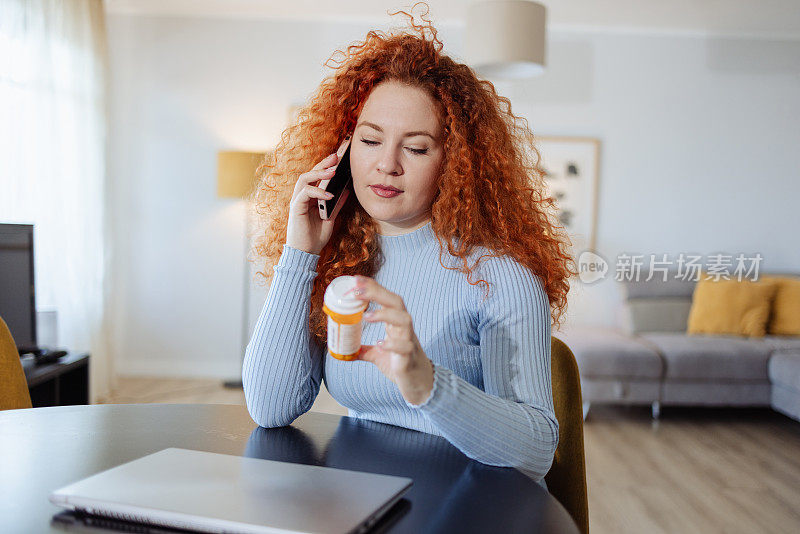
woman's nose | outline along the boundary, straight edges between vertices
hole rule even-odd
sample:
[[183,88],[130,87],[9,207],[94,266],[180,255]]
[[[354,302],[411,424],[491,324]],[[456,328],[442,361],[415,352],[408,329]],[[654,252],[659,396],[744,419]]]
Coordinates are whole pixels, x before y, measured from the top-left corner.
[[385,174],[395,175],[402,174],[402,168],[399,162],[399,158],[395,151],[390,149],[385,149],[380,152],[377,168],[378,171]]

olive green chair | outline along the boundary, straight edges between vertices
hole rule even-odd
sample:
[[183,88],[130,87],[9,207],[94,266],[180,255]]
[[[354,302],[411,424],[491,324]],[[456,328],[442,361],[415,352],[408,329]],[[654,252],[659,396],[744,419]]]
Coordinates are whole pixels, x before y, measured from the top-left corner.
[[0,410],[31,408],[32,404],[26,380],[16,345],[6,323],[0,317]]
[[551,377],[555,414],[559,424],[559,441],[552,466],[545,478],[549,491],[568,511],[584,534],[589,532],[588,515],[588,504],[583,433],[583,420],[581,390],[579,372],[575,357],[567,345],[559,339],[551,337]]

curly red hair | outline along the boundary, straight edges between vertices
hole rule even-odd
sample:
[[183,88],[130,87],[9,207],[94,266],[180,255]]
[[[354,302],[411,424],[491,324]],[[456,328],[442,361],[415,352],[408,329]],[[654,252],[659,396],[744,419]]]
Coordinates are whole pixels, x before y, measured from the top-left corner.
[[[572,244],[555,217],[555,200],[545,194],[540,157],[526,120],[513,115],[509,99],[499,96],[491,82],[478,79],[472,69],[441,53],[443,46],[434,27],[422,16],[423,24],[415,24],[413,14],[397,11],[408,17],[412,33],[389,34],[370,30],[364,41],[335,52],[324,64],[335,69],[282,134],[280,143],[259,168],[260,179],[251,199],[260,225],[251,254],[265,266],[258,274],[268,280],[280,256],[287,232],[289,205],[297,178],[333,152],[354,128],[362,108],[375,85],[391,80],[424,89],[439,106],[445,141],[439,192],[431,208],[432,228],[440,244],[440,259],[446,245],[448,253],[461,259],[460,272],[466,273],[469,284],[489,284],[484,280],[470,281],[473,269],[466,259],[477,245],[491,249],[493,256],[507,255],[539,275],[549,299],[552,322],[557,327],[566,309],[570,275],[577,273],[568,250]],[[379,267],[381,254],[376,235],[378,226],[354,198],[342,208],[335,222],[332,238],[320,252],[310,305],[310,330],[321,346],[326,342],[326,317],[322,311],[324,290],[333,279],[343,274],[373,276]]]

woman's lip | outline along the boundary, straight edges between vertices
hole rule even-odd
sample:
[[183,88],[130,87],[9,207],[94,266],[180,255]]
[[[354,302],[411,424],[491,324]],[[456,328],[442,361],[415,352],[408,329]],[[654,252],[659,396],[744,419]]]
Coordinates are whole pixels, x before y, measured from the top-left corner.
[[380,196],[384,198],[390,198],[399,195],[402,191],[392,189],[388,189],[373,185],[374,186],[370,186],[370,187],[376,195]]
[[376,188],[388,191],[394,191],[401,192],[403,191],[395,188],[387,188],[376,184],[376,185],[369,186],[375,188]]

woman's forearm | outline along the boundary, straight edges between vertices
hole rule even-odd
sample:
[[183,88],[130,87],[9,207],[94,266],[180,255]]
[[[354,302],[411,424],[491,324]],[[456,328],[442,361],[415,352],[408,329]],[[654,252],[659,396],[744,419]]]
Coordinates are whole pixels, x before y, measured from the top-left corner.
[[309,302],[319,256],[285,246],[280,259],[274,269],[275,273],[263,308],[245,353],[242,377],[246,402],[251,416],[256,423],[265,427],[286,426],[310,408],[319,391],[322,373],[323,355],[322,349],[312,341],[309,330]]
[[486,393],[458,376],[452,370],[436,365],[434,389],[430,397],[421,405],[409,405],[422,411],[449,441],[469,457],[489,465],[515,467],[538,481],[550,470],[558,438],[558,424],[550,407],[530,405],[505,399]]

